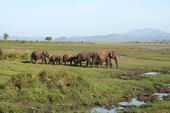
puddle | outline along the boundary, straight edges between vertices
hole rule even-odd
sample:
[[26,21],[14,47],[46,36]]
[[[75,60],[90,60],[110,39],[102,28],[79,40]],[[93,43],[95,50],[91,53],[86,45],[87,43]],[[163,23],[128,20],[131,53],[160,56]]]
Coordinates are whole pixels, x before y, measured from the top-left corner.
[[142,101],[138,101],[137,98],[132,98],[132,101],[128,102],[119,102],[119,105],[121,106],[115,107],[114,105],[107,107],[109,106],[96,107],[91,110],[91,113],[117,113],[118,110],[122,110],[126,108],[124,107],[120,107],[123,106],[127,106],[134,105],[139,106],[143,104],[144,104],[146,103]]
[[126,106],[133,105],[139,106],[146,103],[142,101],[138,101],[137,98],[132,98],[132,101],[130,102],[120,102],[119,104],[123,106]]
[[159,96],[158,97],[158,99],[163,100],[163,96],[169,96],[170,94],[168,93],[154,93],[153,95]]
[[163,74],[160,72],[149,72],[145,73],[140,75],[154,75]]
[[96,107],[93,109],[92,109],[90,113],[117,113],[118,110],[122,110],[126,108],[122,107],[115,107],[113,104],[112,108],[113,106],[113,109],[107,109],[105,106],[101,107]]
[[[118,110],[125,110],[126,105],[127,106],[134,105],[139,106],[145,104],[146,104],[146,103],[142,101],[138,101],[137,98],[136,96],[136,98],[132,98],[132,101],[128,102],[120,102],[117,104],[121,105],[117,107],[113,105],[108,105],[100,107],[96,107],[92,109],[90,113],[116,113],[120,111]],[[164,96],[170,96],[170,93],[155,93],[151,95],[155,96],[153,95],[158,96],[158,99],[162,100],[166,97]],[[151,75],[155,74],[159,74],[157,73],[161,74],[162,73],[156,72],[149,72],[149,74],[153,74]],[[170,84],[164,84],[169,88],[170,88]],[[147,73],[146,75],[148,75],[148,73]],[[145,72],[144,74],[145,76]]]

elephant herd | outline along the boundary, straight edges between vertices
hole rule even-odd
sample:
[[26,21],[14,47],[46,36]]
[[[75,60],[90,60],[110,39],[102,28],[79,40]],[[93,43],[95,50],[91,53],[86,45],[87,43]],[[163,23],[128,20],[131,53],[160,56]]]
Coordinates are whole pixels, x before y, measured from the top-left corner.
[[[92,65],[97,65],[99,68],[101,64],[102,66],[102,63],[106,62],[106,67],[110,66],[111,69],[112,67],[111,59],[114,59],[116,64],[116,68],[118,68],[118,60],[117,55],[115,51],[105,51],[89,52],[83,52],[79,53],[76,55],[74,55],[70,53],[68,53],[62,56],[54,55],[50,56],[49,52],[48,51],[38,50],[37,51],[33,51],[31,55],[31,60],[30,62],[32,63],[34,59],[36,64],[38,59],[39,60],[42,59],[42,63],[47,63],[46,58],[46,56],[49,60],[49,64],[51,63],[56,64],[54,63],[61,65],[63,62],[66,66],[66,62],[70,62],[70,64],[71,66],[74,61],[74,65],[76,65],[80,64],[80,66],[82,66],[81,62],[84,61],[86,61],[86,66],[88,66],[88,64],[91,64],[91,68],[94,66]],[[92,58],[92,62],[91,60]]]

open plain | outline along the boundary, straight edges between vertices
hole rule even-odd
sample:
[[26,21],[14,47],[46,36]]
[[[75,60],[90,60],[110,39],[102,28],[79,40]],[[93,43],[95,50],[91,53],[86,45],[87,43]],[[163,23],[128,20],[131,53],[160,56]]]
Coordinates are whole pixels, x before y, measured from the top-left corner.
[[[36,112],[40,113],[45,112],[51,113],[52,112],[81,112],[90,113],[92,108],[95,106],[100,106],[110,104],[116,104],[121,101],[129,101],[137,95],[146,94],[152,94],[155,92],[167,92],[165,84],[170,83],[170,49],[166,48],[160,50],[160,46],[165,47],[170,47],[170,43],[111,43],[73,42],[44,42],[22,41],[4,41],[0,40],[0,47],[3,51],[3,58],[0,62],[0,111],[5,113],[10,112]],[[38,60],[38,64],[30,63],[30,54],[36,50],[45,50],[50,52],[50,55],[59,55],[61,56],[67,53],[77,54],[81,52],[92,52],[105,50],[110,51],[115,51],[118,55],[118,62],[119,68],[116,69],[114,60],[112,60],[113,68],[106,68],[105,63],[98,69],[96,65],[92,68],[84,66],[86,62],[83,62],[82,66],[65,65],[41,64],[42,60]],[[166,113],[170,112],[169,98],[162,100],[155,98],[151,101],[147,101],[145,105],[137,106],[129,106],[126,110],[117,112],[131,112],[144,113],[142,112],[158,113],[162,112]],[[157,75],[140,75],[149,72],[157,72],[162,73]],[[155,49],[150,48],[146,48],[146,46],[151,46]],[[159,46],[159,49],[155,48]]]

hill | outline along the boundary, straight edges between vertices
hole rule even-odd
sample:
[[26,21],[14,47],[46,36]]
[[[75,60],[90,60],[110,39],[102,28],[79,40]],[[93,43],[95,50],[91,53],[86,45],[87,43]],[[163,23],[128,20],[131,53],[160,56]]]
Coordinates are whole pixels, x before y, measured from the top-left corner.
[[[135,41],[142,42],[170,42],[170,33],[167,33],[158,29],[148,28],[144,28],[146,29],[138,29],[128,32],[121,34],[114,34],[104,35],[86,36],[77,36],[67,37],[63,36],[58,38],[54,38],[53,36],[53,40],[50,41],[54,41],[71,42],[137,42]],[[35,41],[45,41],[45,37],[40,36],[36,37],[37,36],[32,37],[22,36],[24,37],[15,36],[12,36],[8,37],[8,40],[18,40]],[[2,35],[1,37],[3,37]]]
[[144,29],[138,29],[122,34],[114,34],[104,35],[88,36],[74,36],[69,38],[67,37],[60,37],[52,40],[55,41],[64,41],[79,42],[83,41],[84,42],[132,42],[136,41],[143,42],[153,42],[160,41],[158,42],[165,40],[163,41],[169,42],[170,40],[170,33],[167,33],[162,31],[158,29],[148,28]]

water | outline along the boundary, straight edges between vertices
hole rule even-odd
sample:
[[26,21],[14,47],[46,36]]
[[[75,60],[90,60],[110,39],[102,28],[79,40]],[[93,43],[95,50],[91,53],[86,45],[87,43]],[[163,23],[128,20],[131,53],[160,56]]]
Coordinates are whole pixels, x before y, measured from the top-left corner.
[[132,98],[132,101],[130,102],[120,102],[119,104],[123,106],[126,106],[133,105],[139,106],[146,103],[142,101],[138,101],[137,98]]
[[104,107],[106,106],[100,107],[96,107],[90,111],[92,112],[90,113],[117,113],[117,110],[121,110],[126,108],[122,107],[115,107],[113,106],[115,105],[111,106],[115,108],[112,108],[114,109],[109,110]]
[[150,49],[170,49],[170,46],[130,46],[133,47],[137,47]]
[[157,95],[158,97],[158,99],[163,100],[163,96],[169,96],[170,94],[168,93],[155,93],[152,95]]
[[152,75],[163,74],[160,72],[149,72],[145,73],[140,75]]
[[[108,110],[106,107],[107,106],[97,107],[93,108],[91,111],[91,113],[117,113],[118,110],[123,110],[124,109],[125,111],[125,107],[119,107],[122,106],[127,106],[134,105],[139,106],[145,104],[146,104],[146,103],[142,101],[138,101],[137,98],[136,96],[136,98],[132,98],[132,101],[130,102],[119,102],[119,105],[121,106],[116,107],[113,105],[109,108],[112,108]],[[163,100],[163,96],[169,96],[170,94],[170,93],[155,93],[152,95],[158,95],[158,99]],[[156,74],[159,72],[149,72],[149,74]],[[166,86],[170,88],[170,84],[165,84]]]
[[108,110],[106,107],[107,106],[97,107],[93,108],[91,111],[91,113],[117,113],[118,110],[126,109],[123,107],[119,107],[122,106],[127,106],[134,105],[139,106],[143,104],[145,104],[145,102],[139,101],[138,102],[137,98],[132,98],[132,101],[130,102],[119,102],[119,105],[121,105],[117,107],[113,106],[115,105],[111,106],[113,108]]
[[[163,96],[169,96],[170,94],[170,93],[155,93],[152,95],[157,95],[158,97],[158,99],[163,100]],[[169,88],[170,88],[170,84],[164,84]]]

